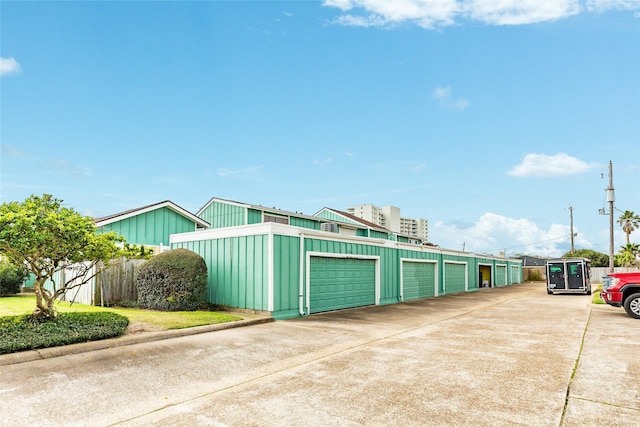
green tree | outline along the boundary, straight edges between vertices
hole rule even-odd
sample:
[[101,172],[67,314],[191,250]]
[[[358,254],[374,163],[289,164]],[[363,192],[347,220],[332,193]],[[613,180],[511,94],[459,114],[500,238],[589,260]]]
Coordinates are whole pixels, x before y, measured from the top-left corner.
[[623,267],[636,267],[640,266],[640,262],[638,260],[638,256],[640,256],[640,245],[638,244],[629,243],[624,246],[621,246],[620,250],[616,257],[617,264]]
[[585,249],[581,249],[566,253],[561,257],[566,258],[574,257],[583,258],[588,258],[591,262],[591,266],[596,267],[608,267],[609,263],[609,256],[603,253],[591,250]]
[[[97,234],[94,219],[79,214],[70,208],[62,207],[62,200],[56,199],[46,193],[42,197],[33,195],[21,203],[11,202],[0,205],[0,253],[16,265],[25,265],[28,270],[35,275],[36,308],[33,313],[34,317],[49,319],[56,317],[55,300],[70,290],[86,283],[105,268],[109,260],[116,257],[120,251],[115,243],[121,239],[114,233]],[[51,285],[48,290],[44,285],[48,280]],[[67,274],[55,274],[67,269]]]
[[636,215],[633,211],[625,210],[619,218],[617,222],[622,228],[625,233],[626,237],[626,244],[629,245],[630,243],[630,234],[634,231],[640,228],[640,216]]

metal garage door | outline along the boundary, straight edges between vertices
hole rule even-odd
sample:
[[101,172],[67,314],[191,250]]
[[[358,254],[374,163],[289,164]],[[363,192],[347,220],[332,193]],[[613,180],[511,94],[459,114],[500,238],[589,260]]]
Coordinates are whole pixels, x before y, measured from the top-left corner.
[[506,266],[504,265],[496,265],[495,270],[495,283],[496,287],[505,286],[507,277],[506,274]]
[[509,283],[512,284],[516,283],[520,283],[520,270],[518,266],[514,266],[512,265],[510,270],[511,274]]
[[466,276],[466,264],[450,263],[445,262],[444,273],[444,280],[445,294],[449,294],[461,292],[465,292]]
[[310,313],[315,313],[334,310],[375,304],[375,260],[366,259],[315,257],[310,257]]
[[402,274],[403,300],[409,300],[435,296],[435,263],[414,262],[404,261],[402,264]]

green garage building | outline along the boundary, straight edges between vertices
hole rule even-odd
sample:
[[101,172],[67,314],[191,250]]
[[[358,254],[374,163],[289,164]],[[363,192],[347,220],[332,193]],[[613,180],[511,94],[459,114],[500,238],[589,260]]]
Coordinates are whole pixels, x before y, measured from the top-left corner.
[[171,248],[185,248],[200,254],[208,265],[208,299],[210,303],[239,308],[270,312],[277,319],[293,318],[320,312],[371,305],[392,304],[415,299],[477,290],[482,287],[504,286],[522,281],[522,261],[442,249],[436,246],[424,245],[407,236],[399,235],[341,211],[325,208],[313,216],[213,198],[196,215],[211,225],[209,229],[170,235]]

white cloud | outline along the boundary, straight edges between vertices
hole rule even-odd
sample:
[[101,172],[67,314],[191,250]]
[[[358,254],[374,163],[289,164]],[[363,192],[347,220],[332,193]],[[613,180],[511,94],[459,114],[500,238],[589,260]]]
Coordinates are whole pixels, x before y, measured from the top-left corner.
[[21,68],[20,64],[12,57],[10,58],[0,58],[0,76],[10,75],[16,73],[20,72]]
[[586,4],[587,10],[599,12],[609,10],[631,10],[640,9],[640,0],[587,0]]
[[343,13],[332,22],[344,26],[375,27],[391,27],[398,24],[407,23],[430,29],[454,25],[465,19],[482,22],[491,25],[521,25],[553,21],[570,17],[585,11],[596,12],[611,10],[640,10],[640,0],[467,0],[325,0],[323,6],[339,9]]
[[507,172],[508,175],[516,177],[545,177],[569,175],[584,173],[598,166],[596,163],[587,163],[579,159],[570,156],[565,153],[559,153],[551,156],[545,154],[531,153],[526,155],[521,163]]
[[252,175],[262,168],[253,166],[245,168],[241,169],[218,168],[217,171],[218,176],[222,177],[233,176],[243,176]]
[[9,144],[0,144],[0,151],[3,155],[11,157],[24,157],[26,156],[25,152],[24,152]]
[[453,24],[453,19],[461,7],[456,0],[397,0],[393,1],[385,0],[325,0],[324,6],[337,8],[344,12],[355,9],[362,10],[362,14],[358,15],[354,13],[343,15],[336,19],[335,23],[347,26],[361,26],[365,27],[374,26],[390,26],[405,22],[413,23],[424,28],[434,28]]
[[324,164],[328,164],[332,163],[332,159],[327,157],[328,158],[317,160],[319,159],[314,160],[313,163],[313,164],[320,165]]
[[351,9],[353,6],[351,0],[325,0],[324,3],[325,6],[338,8],[344,11]]
[[[517,253],[544,256],[560,256],[568,251],[567,246],[570,241],[570,225],[551,224],[548,229],[544,230],[531,220],[524,218],[511,218],[496,214],[487,212],[480,217],[475,223],[462,225],[438,221],[430,225],[430,241],[446,249],[464,250],[479,253],[486,253],[497,254],[504,251],[509,257]],[[592,247],[591,243],[578,235],[576,242],[582,247]]]
[[464,9],[468,17],[472,19],[495,25],[518,25],[549,21],[565,18],[576,14],[580,12],[580,4],[578,0],[556,0],[552,1],[530,0],[503,0],[497,1],[475,0],[469,0],[464,3]]
[[451,92],[451,88],[448,86],[442,88],[436,87],[433,93],[433,97],[438,100],[441,107],[447,109],[452,110],[456,110],[461,111],[469,107],[470,104],[469,101],[463,98],[454,98]]
[[434,98],[439,99],[446,98],[450,96],[451,91],[450,87],[446,87],[444,88],[436,88],[434,91],[434,95],[433,93]]

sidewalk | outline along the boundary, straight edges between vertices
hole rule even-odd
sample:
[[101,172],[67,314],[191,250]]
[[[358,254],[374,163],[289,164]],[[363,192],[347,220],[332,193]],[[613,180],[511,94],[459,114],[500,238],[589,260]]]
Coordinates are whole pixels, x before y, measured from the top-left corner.
[[0,366],[10,365],[44,359],[87,352],[91,351],[162,340],[179,337],[248,326],[276,321],[267,314],[256,314],[244,312],[225,311],[225,313],[242,317],[242,320],[188,328],[166,330],[154,332],[137,332],[123,335],[119,337],[82,343],[24,351],[0,355]]

